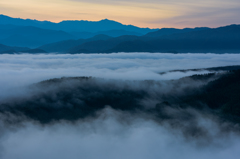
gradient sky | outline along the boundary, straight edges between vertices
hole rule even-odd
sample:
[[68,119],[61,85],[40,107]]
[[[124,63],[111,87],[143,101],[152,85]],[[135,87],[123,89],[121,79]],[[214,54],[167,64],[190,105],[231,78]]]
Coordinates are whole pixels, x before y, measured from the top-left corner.
[[202,26],[215,27],[232,24],[240,24],[240,0],[201,0],[197,1],[193,0],[130,0],[0,0],[0,14],[4,14],[13,17],[27,18],[41,20],[47,20],[57,22],[64,20],[84,20],[97,21],[105,18],[118,21],[124,24],[132,24],[141,27],[159,28],[166,27],[173,27],[178,28]]

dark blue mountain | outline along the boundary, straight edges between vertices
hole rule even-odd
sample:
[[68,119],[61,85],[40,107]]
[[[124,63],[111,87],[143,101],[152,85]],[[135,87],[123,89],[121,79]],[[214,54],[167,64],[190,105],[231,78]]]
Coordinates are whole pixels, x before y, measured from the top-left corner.
[[70,40],[68,40],[52,43],[44,45],[38,48],[40,49],[47,50],[45,51],[52,52],[68,52],[69,50],[70,49],[80,45],[87,42],[102,40],[106,40],[112,38],[112,37],[105,35],[104,35],[100,34],[102,35],[97,35],[91,38],[87,39]]
[[89,21],[79,20],[81,21],[75,20],[71,20],[63,21],[58,23],[54,23],[49,21],[41,21],[28,19],[12,18],[5,15],[0,15],[0,24],[7,24],[23,26],[33,26],[45,29],[58,30],[60,30],[68,32],[92,32],[94,33],[103,31],[116,30],[124,30],[130,32],[135,32],[141,34],[145,34],[152,31],[156,31],[158,29],[141,28],[131,25],[124,25],[118,22],[111,20],[106,19],[99,21]]
[[207,30],[211,28],[203,27],[198,27],[196,28],[186,28],[182,29],[170,28],[163,28],[158,30],[154,32],[147,33],[145,36],[146,37],[159,37],[165,35],[169,35],[183,33],[196,31]]
[[[107,35],[114,35],[115,32],[115,34],[114,38],[110,39],[111,38],[105,39],[94,39],[96,38],[86,39],[72,40],[62,41],[42,46],[40,48],[45,50],[49,52],[69,52],[73,53],[82,52],[93,52],[101,50],[102,51],[109,51],[108,49],[112,50],[112,47],[115,51],[119,49],[114,48],[116,46],[122,42],[124,43],[122,45],[128,43],[127,45],[132,45],[130,50],[135,50],[137,49],[133,46],[137,44],[136,42],[130,44],[130,43],[127,42],[130,40],[139,40],[144,41],[156,39],[164,35],[171,35],[175,33],[183,33],[197,31],[211,29],[209,28],[190,28],[180,29],[168,28],[164,28],[162,29],[157,30],[159,31],[151,32],[141,37],[137,33],[137,36],[124,36],[127,35],[133,35],[131,34],[127,34],[128,32],[119,30],[122,34],[126,34],[123,36],[117,36],[118,33],[118,31],[113,30],[102,32],[97,32]],[[94,34],[95,33],[86,32],[82,32],[80,36],[93,36]],[[138,51],[146,45],[142,43],[138,46]],[[151,45],[147,44],[148,48],[143,50],[150,50]],[[126,48],[124,49],[120,49],[122,50],[126,50]],[[120,48],[120,46],[117,47]],[[104,50],[102,49],[105,48]]]
[[95,36],[101,34],[107,35],[112,37],[116,37],[126,35],[133,35],[140,36],[144,35],[144,34],[137,32],[128,31],[124,30],[107,30],[109,31],[105,31],[93,32],[95,33],[91,32],[70,32],[71,34],[80,39],[87,39]]
[[[99,40],[87,42],[84,43],[74,47],[68,50],[70,51],[67,52],[74,53],[92,53],[109,52],[107,51],[113,48],[119,44],[123,42],[129,41],[136,40],[140,38],[139,36],[128,35],[124,35],[126,36],[123,36],[112,38],[105,40]],[[136,49],[138,49],[137,47]]]
[[103,52],[107,53],[114,52],[161,52],[184,53],[188,52],[197,53],[206,53],[210,52],[215,53],[240,53],[240,25],[231,25],[228,26],[210,29],[199,30],[181,33],[177,33],[168,35],[159,36],[159,31],[155,32],[156,36],[153,36],[154,33],[153,31],[152,36],[124,36],[113,38],[106,40],[87,42],[75,47],[71,48],[68,52],[75,53],[79,53],[83,52],[92,53],[99,53]]
[[[177,52],[181,53],[190,52],[206,53],[210,52],[215,53],[240,53],[240,25],[230,25],[230,26],[208,29],[183,33],[174,34],[168,35],[164,35],[157,37],[151,39],[144,37],[139,38],[138,41],[126,41],[117,45],[117,46],[108,51],[113,52],[131,52],[136,51],[143,52],[147,51],[148,52],[172,52],[177,53]],[[134,43],[131,46],[130,43]],[[154,32],[157,34],[159,32]]]
[[20,52],[25,50],[29,50],[29,48],[25,47],[14,47],[8,46],[1,44],[0,45],[0,53],[13,53]]
[[[5,45],[22,47],[25,46],[45,50],[49,52],[92,53],[129,52],[171,52],[176,53],[195,52],[232,53],[240,53],[240,25],[232,25],[216,28],[188,28],[182,29],[168,28],[158,29],[140,28],[130,25],[124,25],[115,21],[106,19],[99,21],[63,21],[59,23],[55,23],[47,21],[40,21],[27,19],[13,18],[4,15],[0,15],[0,43]],[[104,35],[94,36],[97,34],[106,34]],[[14,49],[9,49],[9,53]],[[86,37],[91,37],[93,38],[86,38]],[[80,37],[85,37],[85,38],[79,38]]]
[[30,49],[28,50],[24,50],[19,52],[22,53],[33,53],[31,54],[38,53],[48,53],[44,50],[40,49]]
[[23,47],[32,47],[32,48],[40,46],[46,44],[63,40],[76,39],[73,35],[70,34],[63,31],[59,31],[46,29],[43,29],[31,26],[24,26],[4,25],[0,25],[0,43],[4,44],[5,45]]
[[13,29],[18,27],[20,26],[8,24],[2,24],[4,25],[0,25],[0,29],[3,30],[8,30]]
[[[180,33],[176,34],[163,35],[161,38],[164,39],[172,39],[176,40],[178,39],[182,40],[189,39],[195,40],[196,39],[213,40],[221,40],[219,39],[226,40],[239,40],[240,38],[240,25],[233,24],[233,25],[226,26],[215,28],[201,30],[197,30],[193,32]],[[153,32],[153,34],[156,33],[158,32]]]

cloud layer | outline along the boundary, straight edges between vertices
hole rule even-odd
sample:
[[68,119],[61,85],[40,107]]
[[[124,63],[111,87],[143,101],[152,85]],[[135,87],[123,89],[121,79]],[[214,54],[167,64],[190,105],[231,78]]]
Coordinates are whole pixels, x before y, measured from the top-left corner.
[[[239,148],[240,138],[238,132],[232,131],[222,132],[222,128],[227,128],[229,123],[221,123],[213,116],[209,115],[189,109],[183,110],[170,108],[165,109],[170,117],[175,116],[183,117],[179,120],[174,118],[159,122],[154,116],[150,116],[143,113],[132,114],[128,112],[115,110],[107,106],[104,110],[99,110],[95,117],[90,117],[71,122],[62,120],[43,125],[29,118],[0,113],[0,157],[4,159],[10,159],[14,158],[25,159],[56,158],[63,159],[70,158],[74,159],[81,158],[89,159],[104,158],[118,159],[123,158],[129,159],[136,158],[142,159],[149,158],[155,159],[160,158],[173,159],[179,157],[188,159],[197,158],[203,158],[210,159],[214,158],[225,159],[225,158],[234,159],[240,155]],[[144,91],[148,92],[150,98],[144,98],[140,100],[141,104],[147,107],[156,105],[160,100],[159,95],[170,95],[183,94],[186,90],[183,88],[197,87],[204,83],[185,81],[179,84],[173,83],[176,81],[164,81],[166,80],[177,79],[189,75],[200,73],[208,73],[208,71],[172,72],[161,75],[158,73],[172,70],[214,67],[220,66],[239,65],[240,58],[240,54],[181,54],[119,53],[117,54],[77,54],[73,55],[67,54],[38,54],[34,55],[30,54],[10,55],[6,54],[0,55],[0,103],[7,100],[14,103],[14,99],[27,99],[32,96],[37,98],[39,92],[44,94],[46,98],[51,98],[57,102],[62,100],[55,99],[57,94],[57,88],[47,86],[32,92],[25,87],[43,80],[53,78],[76,76],[86,76],[99,77],[90,84],[99,90],[97,91],[81,93],[91,98],[102,94],[97,94],[105,91],[110,92],[116,90],[134,90],[135,92]],[[57,86],[67,92],[71,92],[72,88],[77,88],[80,86],[71,82]],[[186,134],[193,125],[200,132],[194,132],[191,134],[201,134],[186,136]],[[149,85],[145,85],[139,80],[157,80]],[[88,83],[82,83],[82,88],[89,88]],[[191,120],[187,120],[186,115],[190,115]],[[119,91],[121,93],[128,97],[127,93]],[[73,92],[73,97],[78,93]],[[233,124],[228,127],[233,129]],[[39,100],[34,102],[46,102]],[[68,107],[68,105],[63,105],[63,107]]]
[[114,54],[78,54],[74,55],[66,54],[40,54],[34,55],[28,54],[12,55],[6,54],[0,55],[0,77],[1,75],[0,84],[1,82],[0,89],[3,90],[13,87],[13,88],[38,82],[52,78],[59,78],[65,76],[89,76],[112,79],[151,80],[167,80],[180,78],[189,75],[196,74],[196,72],[186,72],[188,73],[177,72],[160,75],[158,73],[171,70],[182,69],[204,68],[211,67],[233,65],[239,65],[240,54],[165,54],[157,53],[153,54],[145,53],[116,53]]
[[83,158],[87,159],[108,158],[119,159],[124,158],[129,159],[136,158],[143,159],[147,158],[156,159],[160,158],[173,159],[178,157],[188,159],[196,158],[197,159],[203,159],[201,158],[211,159],[215,158],[222,159],[228,158],[233,159],[240,155],[239,148],[240,137],[235,134],[229,135],[230,134],[219,135],[217,125],[210,120],[205,119],[199,120],[199,124],[201,124],[212,133],[212,142],[207,143],[206,139],[197,139],[187,140],[182,136],[181,131],[172,129],[165,125],[160,125],[153,121],[115,111],[108,108],[99,113],[101,114],[96,120],[90,120],[80,121],[74,124],[64,122],[46,126],[37,125],[37,124],[29,122],[24,123],[21,127],[9,129],[5,129],[5,135],[1,137],[1,158],[6,159],[18,158],[21,159],[33,159],[52,158],[65,159],[70,158],[74,159]]

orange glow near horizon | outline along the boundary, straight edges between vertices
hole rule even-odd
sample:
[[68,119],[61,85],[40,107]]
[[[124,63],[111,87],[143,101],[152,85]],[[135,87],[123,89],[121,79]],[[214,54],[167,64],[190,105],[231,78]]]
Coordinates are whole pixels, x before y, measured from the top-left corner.
[[[147,2],[137,2],[137,0],[127,1],[120,1],[102,0],[101,3],[94,0],[45,0],[12,0],[2,1],[0,0],[0,14],[7,15],[16,18],[44,20],[55,22],[59,22],[63,20],[81,20],[98,21],[105,18],[117,21],[124,24],[130,24],[141,27],[157,28],[168,27],[182,28],[185,27],[208,26],[212,27],[220,25],[226,25],[229,23],[239,23],[236,19],[232,18],[232,21],[226,19],[228,19],[227,14],[219,15],[222,12],[218,12],[217,8],[226,6],[223,0],[222,3],[224,4],[205,1],[197,4],[191,3],[186,3],[190,0],[185,0],[185,3],[176,1],[175,3],[159,3],[154,0]],[[228,8],[236,7],[236,4],[228,2]],[[219,22],[218,15],[221,17],[225,19]],[[206,14],[201,10],[208,9]],[[231,18],[234,13],[228,15]]]

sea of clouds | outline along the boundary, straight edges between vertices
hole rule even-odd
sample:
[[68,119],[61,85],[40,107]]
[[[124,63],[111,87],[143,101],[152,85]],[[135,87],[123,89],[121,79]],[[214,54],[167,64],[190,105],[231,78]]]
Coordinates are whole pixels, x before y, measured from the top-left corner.
[[4,54],[0,55],[0,82],[3,85],[10,83],[13,85],[18,84],[28,84],[32,82],[38,82],[46,79],[66,76],[89,76],[105,78],[118,79],[141,80],[151,79],[154,80],[163,80],[176,79],[197,73],[195,72],[190,72],[184,73],[180,72],[168,73],[160,76],[158,73],[178,69],[188,69],[235,65],[239,65],[240,55],[238,54],[180,54],[156,53],[152,54],[146,53],[115,53],[111,54],[53,54],[17,54],[13,55],[9,54]]
[[[210,118],[201,114],[195,113],[199,120],[196,124],[202,126],[209,132],[211,139],[207,138],[189,138],[183,135],[181,130],[170,127],[168,123],[157,123],[153,118],[146,118],[139,115],[134,116],[107,107],[99,112],[99,116],[93,119],[84,119],[73,123],[65,121],[58,121],[51,124],[43,125],[29,119],[24,119],[23,123],[15,125],[9,125],[2,121],[8,118],[15,118],[10,115],[0,114],[0,158],[7,159],[12,159],[16,158],[21,159],[40,159],[44,158],[48,159],[76,159],[80,158],[87,159],[98,159],[105,158],[118,159],[122,158],[129,159],[157,159],[161,158],[168,159],[182,158],[186,159],[190,159],[194,158],[199,159],[205,158],[210,159],[216,158],[221,159],[234,159],[240,155],[240,135],[235,132],[221,133],[221,125]],[[18,96],[29,93],[24,88],[34,83],[53,78],[68,77],[87,76],[124,81],[153,80],[161,81],[177,79],[194,74],[209,73],[206,71],[170,72],[162,75],[158,73],[179,69],[186,69],[203,68],[235,65],[239,65],[240,58],[240,54],[170,54],[156,53],[152,54],[148,53],[116,53],[112,54],[35,54],[14,54],[16,55],[4,54],[0,55],[0,101],[11,96]]]

